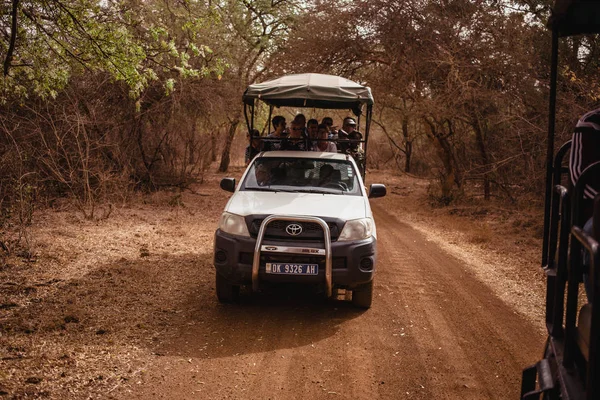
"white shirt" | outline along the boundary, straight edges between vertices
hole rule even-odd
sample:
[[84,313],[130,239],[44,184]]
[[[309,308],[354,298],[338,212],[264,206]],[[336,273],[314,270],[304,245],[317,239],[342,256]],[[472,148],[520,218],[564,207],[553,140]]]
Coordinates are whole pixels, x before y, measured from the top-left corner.
[[327,142],[327,148],[326,146],[325,150],[321,150],[318,146],[318,144],[315,144],[312,149],[313,151],[324,152],[332,152],[337,153],[337,147],[335,143],[331,142]]

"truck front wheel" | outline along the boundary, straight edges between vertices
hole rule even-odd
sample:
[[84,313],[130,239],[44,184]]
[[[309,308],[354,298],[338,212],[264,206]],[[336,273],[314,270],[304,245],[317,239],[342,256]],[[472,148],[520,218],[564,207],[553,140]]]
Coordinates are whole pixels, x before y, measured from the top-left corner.
[[239,295],[240,287],[236,285],[233,285],[224,278],[216,271],[216,292],[219,302],[224,303],[230,303],[239,300]]
[[373,281],[369,282],[369,283],[362,285],[358,287],[352,291],[352,304],[357,307],[367,309],[371,307],[373,295]]

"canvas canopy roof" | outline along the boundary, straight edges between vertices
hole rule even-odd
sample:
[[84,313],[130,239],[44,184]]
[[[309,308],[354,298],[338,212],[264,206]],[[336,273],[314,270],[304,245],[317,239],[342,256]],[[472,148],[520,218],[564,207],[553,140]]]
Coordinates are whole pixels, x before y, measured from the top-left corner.
[[269,81],[251,85],[246,89],[242,100],[247,104],[253,104],[255,99],[261,100],[270,105],[278,107],[284,106],[289,107],[308,107],[334,109],[348,109],[359,110],[363,104],[372,105],[374,101],[370,88],[341,77],[330,75],[312,73],[288,75]]
[[559,36],[568,36],[580,34],[600,33],[600,1],[596,0],[556,0],[552,10],[552,15],[548,23],[549,28],[558,30]]

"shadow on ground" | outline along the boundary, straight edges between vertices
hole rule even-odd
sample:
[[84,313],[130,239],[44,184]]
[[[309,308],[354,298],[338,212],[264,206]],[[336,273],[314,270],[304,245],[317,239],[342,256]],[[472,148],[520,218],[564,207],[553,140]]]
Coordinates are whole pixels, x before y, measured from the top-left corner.
[[[42,382],[63,381],[65,390],[79,381],[107,380],[106,375],[126,375],[137,354],[168,355],[201,358],[214,358],[305,346],[334,335],[345,321],[358,317],[362,312],[352,307],[349,302],[325,299],[305,287],[283,286],[259,293],[243,293],[241,303],[224,305],[217,302],[214,286],[214,272],[211,253],[175,255],[162,254],[134,259],[125,259],[93,267],[81,278],[67,281],[55,280],[41,284],[23,281],[13,284],[0,301],[12,307],[0,310],[0,355],[4,370],[19,371],[0,383],[10,393],[34,377]],[[87,360],[91,367],[75,379],[69,373],[75,358]],[[130,358],[114,358],[119,351],[129,354]]]
[[156,348],[156,353],[163,355],[175,355],[185,357],[213,358],[252,353],[265,352],[281,349],[310,345],[335,334],[339,329],[340,324],[361,315],[362,311],[355,308],[348,301],[327,299],[322,295],[302,286],[285,285],[258,293],[244,292],[238,304],[218,304],[213,288],[208,292],[203,292],[199,298],[192,298],[186,308],[190,313],[186,321],[175,324],[171,337]]

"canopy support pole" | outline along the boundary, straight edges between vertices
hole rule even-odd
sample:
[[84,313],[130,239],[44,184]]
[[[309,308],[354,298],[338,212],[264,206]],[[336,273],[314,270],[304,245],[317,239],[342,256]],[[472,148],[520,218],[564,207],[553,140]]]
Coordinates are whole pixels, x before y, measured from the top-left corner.
[[370,124],[372,116],[372,105],[367,105],[366,115],[365,120],[365,127],[364,152],[364,164],[363,177],[362,175],[363,180],[363,182],[366,176],[367,156],[368,152],[367,151],[367,147],[370,128]]
[[274,106],[272,105],[270,105],[269,109],[268,124],[268,128],[267,135],[271,133],[271,124],[272,114]]
[[548,128],[547,149],[546,172],[545,204],[544,223],[544,230],[542,256],[542,267],[548,264],[549,226],[550,212],[552,192],[553,161],[554,155],[554,141],[555,131],[556,109],[557,78],[558,58],[558,45],[559,39],[558,30],[555,26],[552,30],[552,42],[551,65],[549,104],[549,117]]
[[251,123],[249,119],[248,114],[247,103],[244,103],[244,115],[248,130],[248,133],[250,133],[252,128],[251,125]]

